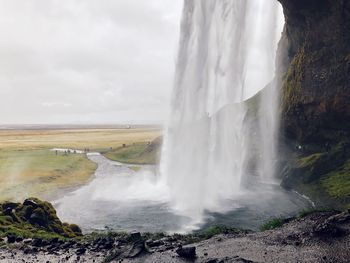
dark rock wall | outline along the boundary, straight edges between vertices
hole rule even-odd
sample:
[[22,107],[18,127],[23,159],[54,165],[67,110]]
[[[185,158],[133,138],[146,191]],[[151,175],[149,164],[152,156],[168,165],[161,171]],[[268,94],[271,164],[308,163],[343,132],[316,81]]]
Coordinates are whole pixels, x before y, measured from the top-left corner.
[[350,0],[279,0],[283,6],[286,22],[285,28],[278,52],[278,65],[276,75],[281,87],[281,119],[282,133],[281,148],[284,153],[281,162],[281,169],[279,174],[282,180],[282,186],[296,190],[307,195],[320,206],[331,206],[337,208],[350,208],[350,62]]
[[283,6],[286,22],[284,37],[288,43],[287,56],[284,61],[287,62],[287,67],[282,68],[282,72],[277,72],[283,80],[282,89],[282,126],[287,137],[301,144],[314,143],[320,145],[328,143],[335,143],[349,136],[350,126],[350,0],[279,0]]

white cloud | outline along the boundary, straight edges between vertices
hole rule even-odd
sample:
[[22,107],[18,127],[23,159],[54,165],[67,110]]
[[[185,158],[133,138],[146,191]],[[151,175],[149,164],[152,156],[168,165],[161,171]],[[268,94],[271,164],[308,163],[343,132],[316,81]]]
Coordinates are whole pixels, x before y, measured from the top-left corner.
[[182,0],[45,0],[0,0],[0,30],[1,34],[0,49],[0,108],[1,114],[0,123],[62,123],[87,122],[100,123],[104,122],[151,121],[160,120],[166,117],[169,96],[172,86],[182,4]]

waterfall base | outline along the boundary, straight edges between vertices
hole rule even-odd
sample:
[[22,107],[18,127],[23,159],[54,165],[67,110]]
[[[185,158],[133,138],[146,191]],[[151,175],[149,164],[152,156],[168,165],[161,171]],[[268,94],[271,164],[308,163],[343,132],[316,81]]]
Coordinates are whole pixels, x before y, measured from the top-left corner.
[[181,215],[171,207],[169,202],[168,189],[156,182],[154,173],[147,171],[136,172],[119,163],[111,161],[100,155],[89,155],[90,159],[99,165],[94,178],[90,183],[54,202],[58,215],[62,220],[78,224],[86,232],[98,230],[156,232],[187,232],[216,225],[222,225],[254,230],[258,228],[261,224],[273,217],[293,215],[303,208],[310,206],[310,202],[295,193],[286,191],[277,185],[258,183],[250,186],[250,190],[242,191],[231,199],[224,200],[213,210],[205,212],[201,218],[192,218]]

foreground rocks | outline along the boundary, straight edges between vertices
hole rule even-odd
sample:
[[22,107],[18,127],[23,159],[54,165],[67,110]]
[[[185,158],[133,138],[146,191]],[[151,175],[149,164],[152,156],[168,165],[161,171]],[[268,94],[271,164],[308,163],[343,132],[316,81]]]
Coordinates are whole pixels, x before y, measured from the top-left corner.
[[17,240],[9,245],[5,245],[9,240],[3,239],[0,251],[0,262],[153,262],[203,262],[207,263],[230,262],[285,262],[331,262],[342,263],[349,262],[350,254],[350,211],[341,213],[337,212],[320,212],[308,215],[303,218],[288,220],[286,224],[277,229],[263,232],[232,232],[215,236],[209,239],[190,244],[189,236],[183,236],[177,235],[171,236],[143,234],[138,233],[124,234],[111,233],[107,234],[92,234],[79,238],[63,240],[59,239],[29,239]]
[[19,239],[27,236],[42,236],[56,238],[71,238],[83,235],[82,234],[81,230],[77,225],[65,223],[62,223],[56,214],[56,211],[50,203],[34,198],[27,198],[22,204],[20,203],[7,202],[0,204],[0,234],[5,234],[9,242],[13,243]]

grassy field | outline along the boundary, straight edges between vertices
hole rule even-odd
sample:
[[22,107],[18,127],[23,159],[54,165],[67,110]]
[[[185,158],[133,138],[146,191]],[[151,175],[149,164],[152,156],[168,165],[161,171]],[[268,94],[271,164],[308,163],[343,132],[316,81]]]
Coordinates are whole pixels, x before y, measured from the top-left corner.
[[104,156],[112,160],[118,161],[123,163],[136,164],[154,164],[158,163],[160,156],[161,145],[162,141],[160,137],[159,137],[154,140],[150,142],[143,142],[135,143],[116,148],[108,151],[104,153]]
[[66,130],[24,130],[20,131],[8,130],[0,130],[0,150],[3,150],[48,149],[56,147],[65,148],[73,148],[82,149],[87,148],[94,150],[108,149],[111,147],[119,147],[125,144],[129,145],[138,142],[147,142],[151,141],[160,135],[161,131],[156,128],[140,128],[138,129],[96,129]]
[[[70,130],[0,130],[0,200],[10,200],[19,201],[28,196],[32,196],[44,198],[60,189],[65,189],[69,187],[77,187],[89,181],[96,167],[94,163],[88,160],[84,154],[72,154],[66,155],[50,151],[51,148],[66,148],[83,149],[88,148],[92,151],[100,151],[107,154],[111,152],[117,154],[111,159],[118,159],[118,153],[127,149],[131,149],[134,154],[129,158],[134,158],[139,150],[144,153],[138,157],[146,158],[149,163],[152,158],[147,157],[148,154],[139,147],[142,145],[148,147],[150,142],[161,134],[160,129],[146,128],[141,128],[137,129],[92,129]],[[123,155],[125,161],[128,161],[128,155]]]

